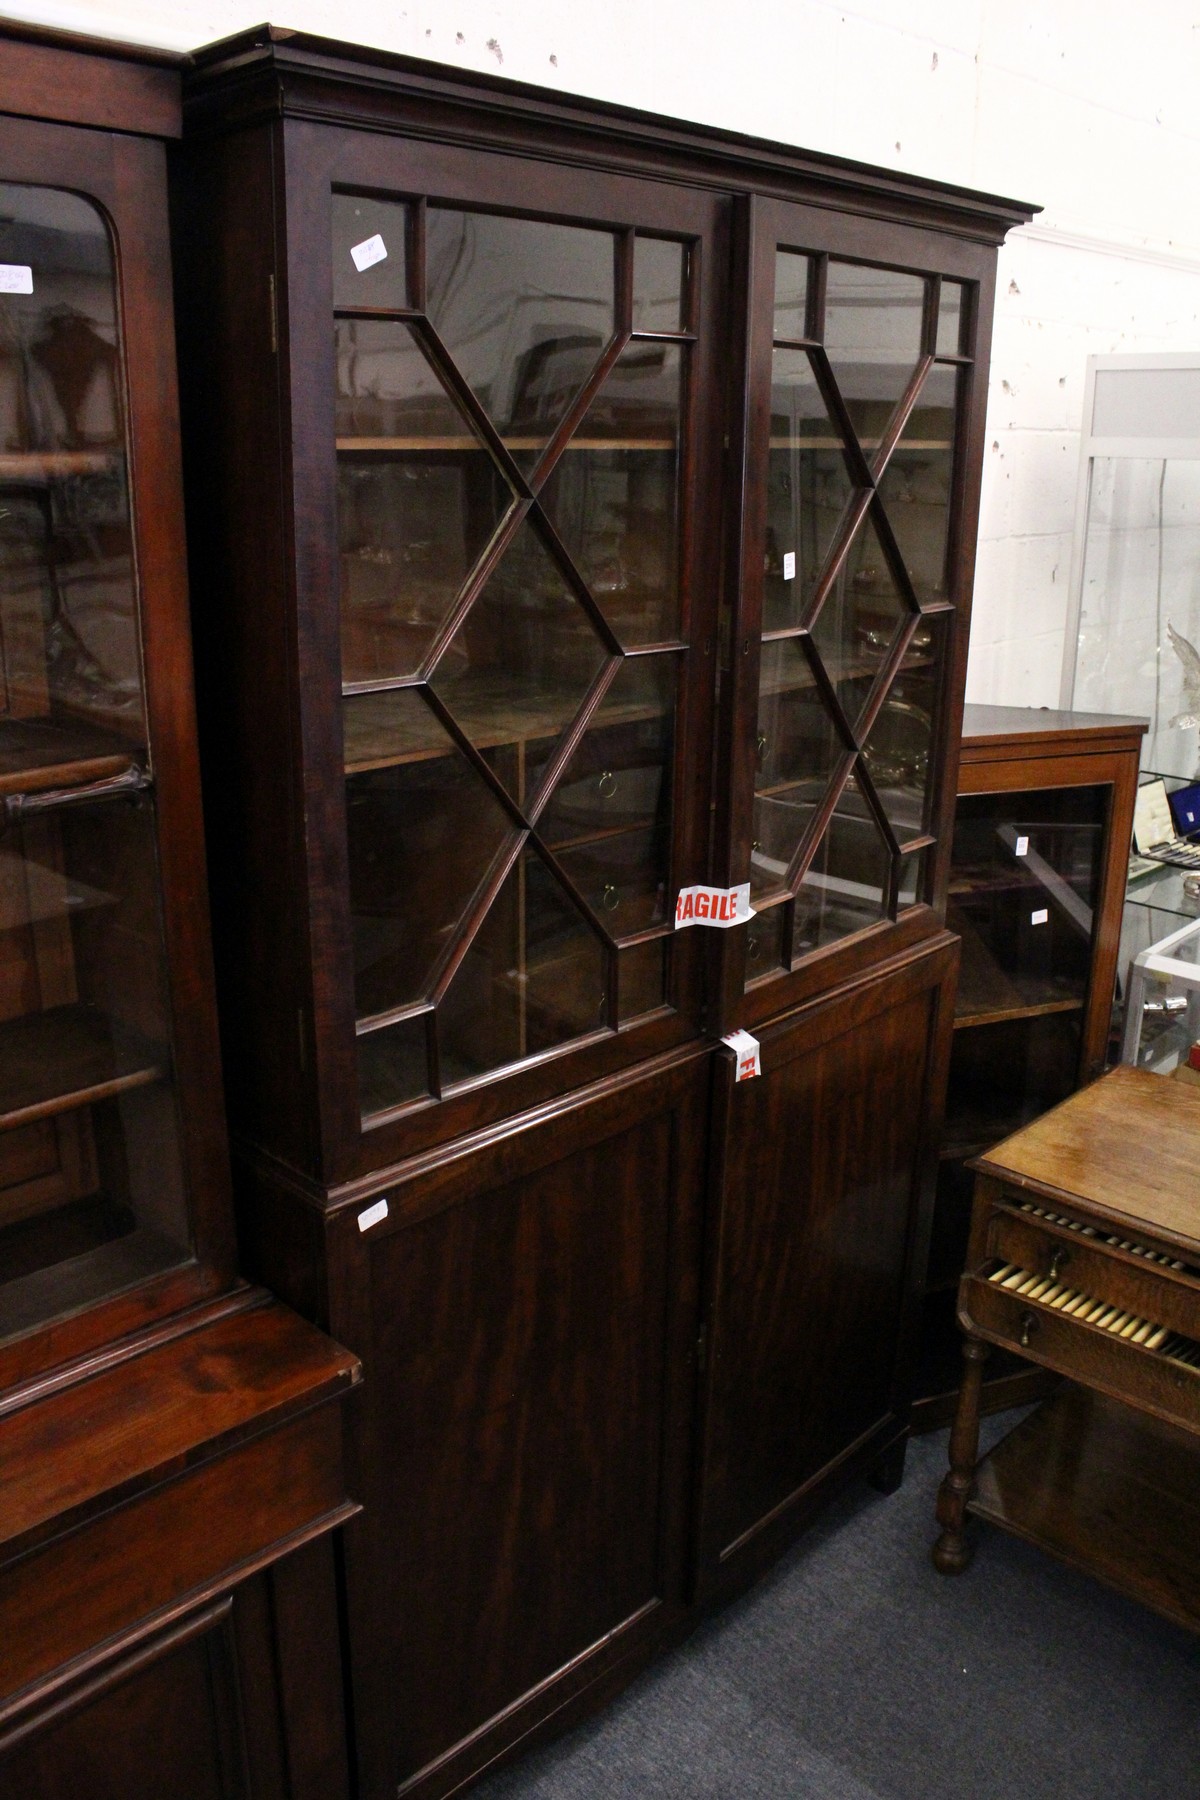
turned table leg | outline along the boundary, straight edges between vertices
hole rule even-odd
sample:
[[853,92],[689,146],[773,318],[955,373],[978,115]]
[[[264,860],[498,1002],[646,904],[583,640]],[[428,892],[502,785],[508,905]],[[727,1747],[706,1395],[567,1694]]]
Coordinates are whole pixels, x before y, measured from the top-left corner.
[[960,1573],[968,1567],[973,1551],[965,1535],[966,1507],[974,1488],[978,1448],[981,1389],[984,1363],[989,1353],[988,1345],[968,1335],[963,1342],[964,1370],[949,1448],[950,1468],[939,1489],[936,1518],[943,1529],[931,1553],[935,1567],[944,1574]]

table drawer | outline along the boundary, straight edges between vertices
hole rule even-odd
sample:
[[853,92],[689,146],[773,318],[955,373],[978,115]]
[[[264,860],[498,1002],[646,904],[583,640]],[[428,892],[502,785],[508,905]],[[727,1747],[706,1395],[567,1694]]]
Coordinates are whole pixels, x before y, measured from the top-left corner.
[[990,1217],[987,1235],[987,1253],[992,1258],[1058,1281],[1073,1290],[1105,1300],[1184,1335],[1200,1339],[1200,1280],[1178,1260],[1144,1246],[1124,1248],[1104,1235],[1101,1227],[1072,1228],[1062,1216],[1000,1207]]
[[[1150,1319],[1151,1332],[1140,1345],[1098,1324],[1091,1324],[1028,1296],[1015,1295],[981,1274],[964,1277],[959,1296],[960,1319],[965,1329],[1079,1381],[1177,1423],[1193,1426],[1200,1410],[1200,1344],[1181,1344],[1177,1334]],[[1196,1365],[1177,1359],[1192,1354],[1197,1357]]]

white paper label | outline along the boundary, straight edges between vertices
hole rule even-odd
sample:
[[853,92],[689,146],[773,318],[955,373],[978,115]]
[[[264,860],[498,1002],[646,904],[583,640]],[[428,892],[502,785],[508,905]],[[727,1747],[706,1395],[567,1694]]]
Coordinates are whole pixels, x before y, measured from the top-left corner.
[[786,552],[783,557],[783,580],[790,581],[795,580],[796,570],[796,557],[794,552]]
[[676,930],[691,925],[706,925],[724,929],[747,921],[753,916],[750,904],[750,887],[748,882],[730,889],[723,889],[701,885],[685,887],[680,890],[676,901],[675,920]]
[[357,270],[362,273],[387,257],[387,249],[381,235],[377,234],[352,247],[350,254]]
[[1035,911],[1031,914],[1031,925],[1038,925],[1048,922],[1049,914],[1048,909],[1043,908]]
[[389,1208],[387,1199],[383,1198],[365,1209],[358,1215],[357,1222],[360,1232],[365,1232],[388,1216]]
[[33,290],[32,270],[30,266],[0,264],[0,292],[19,294],[32,294]]
[[1015,843],[1014,852],[1017,857],[1024,857],[1028,854],[1029,846],[1029,840],[1027,836],[1017,836]]
[[747,1031],[740,1029],[723,1036],[722,1041],[733,1050],[737,1059],[735,1081],[740,1082],[761,1075],[761,1058],[759,1041]]

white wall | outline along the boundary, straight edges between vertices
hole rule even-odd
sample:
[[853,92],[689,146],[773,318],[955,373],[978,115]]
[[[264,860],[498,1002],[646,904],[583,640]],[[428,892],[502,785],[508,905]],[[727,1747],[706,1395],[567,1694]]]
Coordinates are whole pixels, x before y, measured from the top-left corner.
[[[1041,202],[1046,210],[1032,227],[1014,235],[1001,257],[969,688],[972,699],[1051,705],[1057,701],[1067,598],[1085,358],[1093,353],[1200,349],[1200,5],[1191,0],[848,0],[407,0],[276,0],[275,23],[423,55]],[[78,0],[26,0],[6,8],[15,17],[183,49],[261,22],[266,0]]]

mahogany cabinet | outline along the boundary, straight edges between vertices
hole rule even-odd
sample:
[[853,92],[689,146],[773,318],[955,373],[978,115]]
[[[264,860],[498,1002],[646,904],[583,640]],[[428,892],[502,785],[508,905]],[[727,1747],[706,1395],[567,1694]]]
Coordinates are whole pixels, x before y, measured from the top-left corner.
[[[933,1228],[924,1299],[914,1421],[922,1429],[945,1424],[954,1414],[961,1368],[961,1336],[954,1308],[970,1226],[973,1178],[967,1162],[1096,1078],[1106,1066],[1143,722],[1125,717],[969,704],[965,710],[947,921],[962,942]],[[1045,1390],[1046,1376],[1009,1351],[998,1351],[989,1363],[983,1398],[985,1410],[1014,1405]]]
[[[363,1513],[346,1531],[346,1629],[361,1793],[451,1793],[531,1734],[590,1706],[776,1550],[839,1482],[862,1470],[894,1482],[903,1452],[956,946],[942,919],[977,508],[996,244],[1030,209],[951,188],[266,27],[199,53],[185,81],[185,147],[175,192],[190,528],[217,961],[243,1241],[257,1274],[363,1358],[367,1378],[352,1440]],[[696,883],[743,895],[729,929],[676,925],[677,895]],[[764,1075],[739,1083],[722,1036],[743,1027],[762,1038]]]
[[6,26],[0,46],[0,1493],[0,1789],[20,1799],[63,1794],[345,1795],[348,1781],[332,1534],[356,1509],[346,1487],[341,1399],[359,1379],[357,1361],[237,1274],[207,912],[187,605],[164,142],[180,132],[179,70],[166,58],[120,56],[82,41]]

